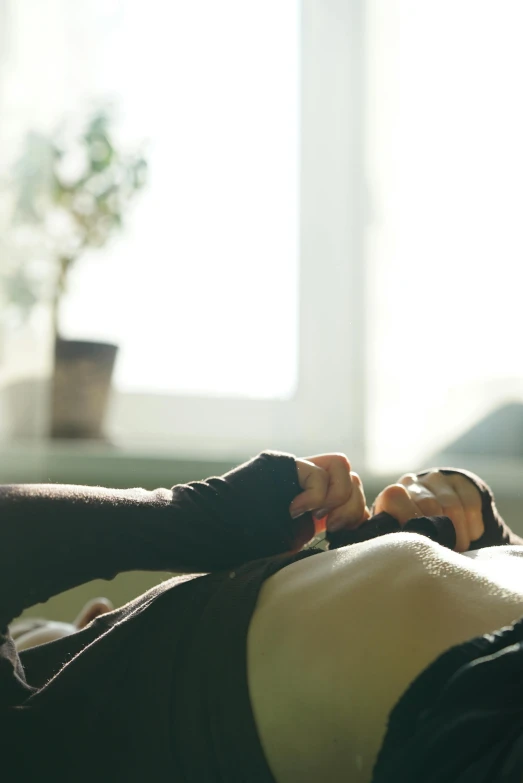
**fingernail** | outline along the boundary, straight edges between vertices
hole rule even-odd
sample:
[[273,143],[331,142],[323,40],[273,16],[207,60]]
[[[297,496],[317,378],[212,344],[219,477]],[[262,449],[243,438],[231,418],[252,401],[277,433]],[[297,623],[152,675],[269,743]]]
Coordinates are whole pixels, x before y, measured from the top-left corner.
[[327,508],[323,508],[315,511],[313,515],[314,519],[319,520],[323,519],[329,513]]
[[306,512],[302,510],[294,510],[291,514],[291,518],[294,519],[295,519],[301,516]]

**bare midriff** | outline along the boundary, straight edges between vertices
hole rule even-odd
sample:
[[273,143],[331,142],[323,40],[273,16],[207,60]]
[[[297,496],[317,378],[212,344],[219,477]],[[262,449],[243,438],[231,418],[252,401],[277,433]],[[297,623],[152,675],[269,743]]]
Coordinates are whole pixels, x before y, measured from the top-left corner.
[[412,681],[445,650],[474,637],[500,628],[523,616],[523,547],[495,547],[464,555],[455,553],[415,533],[390,535],[302,559],[280,570],[264,583],[250,625],[247,642],[249,694],[261,744],[277,783],[306,783],[310,781],[368,783],[385,732],[389,713]]

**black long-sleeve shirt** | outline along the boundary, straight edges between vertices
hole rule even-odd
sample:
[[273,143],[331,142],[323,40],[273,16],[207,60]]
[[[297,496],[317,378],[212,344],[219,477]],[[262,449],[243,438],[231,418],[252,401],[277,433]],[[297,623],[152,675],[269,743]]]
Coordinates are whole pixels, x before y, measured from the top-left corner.
[[[1,756],[22,779],[36,779],[41,764],[70,780],[79,779],[82,769],[90,766],[82,746],[89,746],[88,754],[111,756],[113,761],[97,779],[110,780],[117,769],[122,780],[131,780],[154,762],[165,772],[165,734],[170,716],[156,712],[163,698],[168,713],[170,700],[165,693],[179,640],[197,615],[197,589],[184,590],[183,578],[169,580],[121,608],[100,617],[79,633],[17,654],[7,626],[24,609],[72,587],[98,578],[111,579],[120,572],[139,569],[198,574],[218,571],[217,585],[225,571],[251,561],[297,550],[314,535],[312,518],[292,521],[288,507],[300,490],[294,456],[267,451],[223,476],[153,491],[53,485],[0,486],[0,740]],[[139,754],[141,761],[133,767],[134,752],[147,736],[150,748]],[[80,765],[73,776],[67,777],[67,765]],[[102,753],[100,742],[111,745]],[[105,700],[112,699],[110,710]]]
[[[296,559],[317,554],[319,550],[297,551],[314,535],[311,517],[292,522],[288,507],[300,490],[294,456],[276,452],[265,452],[224,476],[154,491],[44,485],[0,486],[0,770],[28,781],[52,776],[55,781],[212,780],[242,781],[247,764],[250,781],[272,781],[258,741],[248,697],[244,641],[258,591],[267,576]],[[72,587],[97,578],[111,579],[120,572],[134,569],[185,572],[193,576],[169,579],[123,607],[103,615],[78,633],[17,654],[7,626],[24,609]],[[482,546],[506,542],[506,527],[494,508],[489,489],[473,477],[483,496],[486,531]],[[453,548],[455,540],[452,523],[447,517],[416,519],[409,527]],[[382,513],[360,527],[358,541],[388,532],[392,518]],[[339,533],[330,537],[332,547],[348,544]]]

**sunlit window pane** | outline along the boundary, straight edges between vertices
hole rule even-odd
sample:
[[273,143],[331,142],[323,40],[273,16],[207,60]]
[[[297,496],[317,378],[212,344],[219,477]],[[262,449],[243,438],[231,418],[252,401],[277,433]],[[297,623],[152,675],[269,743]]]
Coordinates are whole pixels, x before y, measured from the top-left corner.
[[[109,2],[105,0],[54,0],[47,4],[47,22],[33,0],[17,0],[11,8],[10,66],[5,105],[13,119],[11,141],[24,124],[49,128],[55,120],[101,99],[114,101],[120,141],[131,146],[147,139],[151,183],[129,215],[127,230],[102,251],[82,258],[72,276],[69,296],[63,309],[63,332],[66,337],[115,340],[120,346],[114,385],[121,391],[143,391],[270,398],[292,396],[296,386],[297,356],[299,93],[299,1],[190,0]],[[45,45],[37,39],[45,24]],[[53,13],[60,32],[53,35]],[[43,98],[52,93],[50,105]]]
[[[149,155],[152,180],[128,235],[111,249],[107,293],[99,298],[103,328],[114,333],[122,348],[115,381],[120,390],[142,390],[268,397],[289,396],[295,388],[297,359],[298,33],[297,3],[245,3],[240,0],[154,3],[144,20],[142,2],[130,2],[115,19],[98,64],[100,80],[120,98],[123,132],[150,138]],[[79,284],[79,294],[72,303],[76,331],[85,331],[92,322],[84,287]]]

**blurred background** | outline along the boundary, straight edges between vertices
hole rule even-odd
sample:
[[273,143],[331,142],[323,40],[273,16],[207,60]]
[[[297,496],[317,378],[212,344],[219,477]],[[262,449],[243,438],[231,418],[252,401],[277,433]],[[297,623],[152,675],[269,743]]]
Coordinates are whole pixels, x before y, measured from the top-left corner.
[[523,378],[521,294],[523,179],[523,115],[520,110],[523,4],[515,0],[347,0],[148,0],[0,0],[0,482],[61,482],[154,488],[219,474],[269,447],[305,456],[325,451],[345,451],[364,480],[368,499],[404,472],[446,464],[475,471],[490,483],[510,524],[523,534]]

